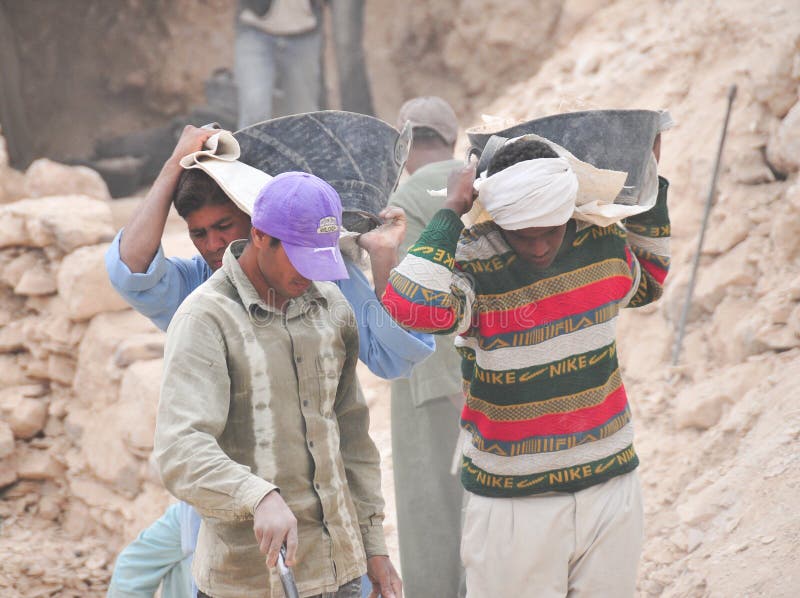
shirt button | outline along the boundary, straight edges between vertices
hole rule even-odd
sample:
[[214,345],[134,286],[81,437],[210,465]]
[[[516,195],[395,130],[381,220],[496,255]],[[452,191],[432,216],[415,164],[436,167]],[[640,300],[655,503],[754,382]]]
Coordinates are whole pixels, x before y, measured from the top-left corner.
[[309,401],[307,400],[303,400],[303,406],[307,407],[309,405]]
[[302,356],[295,356],[295,360],[297,364],[302,363],[303,359],[302,360]]
[[321,489],[320,488],[320,484],[319,483],[315,483],[314,485],[317,490]]
[[326,528],[328,526],[328,522],[327,519],[323,519],[323,523]]
[[312,440],[308,442],[309,447],[313,448],[314,444],[313,440]]

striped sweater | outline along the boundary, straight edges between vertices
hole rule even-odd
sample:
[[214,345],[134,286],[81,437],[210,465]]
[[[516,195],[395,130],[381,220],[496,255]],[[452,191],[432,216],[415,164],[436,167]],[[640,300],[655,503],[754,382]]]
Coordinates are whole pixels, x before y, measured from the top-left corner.
[[634,450],[631,415],[618,364],[615,329],[620,307],[639,307],[659,298],[669,265],[669,221],[667,207],[667,180],[660,179],[657,205],[648,212],[628,219],[624,226],[588,226],[578,230],[547,269],[535,271],[520,260],[504,240],[498,226],[490,221],[466,229],[453,210],[440,210],[404,259],[393,272],[382,302],[394,318],[406,328],[433,333],[460,333],[455,342],[462,359],[462,374],[466,403],[462,413],[462,483],[472,493],[495,497],[521,496],[551,491],[576,491],[635,469],[639,462]]

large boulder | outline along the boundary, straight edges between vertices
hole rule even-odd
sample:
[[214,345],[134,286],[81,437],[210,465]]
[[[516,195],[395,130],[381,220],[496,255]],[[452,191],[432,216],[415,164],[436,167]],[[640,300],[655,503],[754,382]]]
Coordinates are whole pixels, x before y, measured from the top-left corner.
[[58,273],[58,292],[65,300],[70,319],[77,321],[86,320],[100,313],[118,311],[128,308],[127,302],[111,287],[104,263],[104,256],[107,246],[103,244],[83,247],[67,255],[61,263]]
[[45,398],[26,396],[30,387],[15,387],[2,391],[2,403],[1,408],[5,419],[16,438],[27,439],[36,435],[44,428],[48,413],[48,403]]
[[68,194],[84,195],[99,200],[110,200],[111,198],[107,185],[100,175],[96,171],[84,166],[70,166],[44,158],[34,161],[25,173],[24,188],[27,196],[33,198],[45,197]]
[[140,487],[140,461],[129,452],[123,439],[123,430],[127,429],[130,421],[120,419],[120,411],[117,405],[112,405],[102,409],[85,409],[74,406],[67,417],[67,424],[72,430],[80,435],[79,445],[82,456],[89,469],[97,479],[109,485],[116,492],[131,497],[136,495]]
[[0,248],[16,246],[35,247],[44,247],[55,245],[62,253],[68,253],[80,247],[111,240],[114,234],[110,209],[107,203],[80,195],[64,195],[39,199],[27,199],[0,206]]
[[125,370],[117,366],[115,357],[120,346],[129,339],[142,335],[147,335],[159,332],[157,328],[146,318],[131,310],[117,312],[101,314],[92,319],[82,339],[78,352],[78,364],[73,386],[77,399],[82,403],[100,408],[116,401],[118,397],[119,383]]
[[163,359],[153,359],[146,361],[138,361],[134,363],[125,371],[120,388],[118,405],[119,409],[119,421],[127,422],[122,434],[123,439],[131,452],[142,458],[147,458],[152,450],[163,365]]

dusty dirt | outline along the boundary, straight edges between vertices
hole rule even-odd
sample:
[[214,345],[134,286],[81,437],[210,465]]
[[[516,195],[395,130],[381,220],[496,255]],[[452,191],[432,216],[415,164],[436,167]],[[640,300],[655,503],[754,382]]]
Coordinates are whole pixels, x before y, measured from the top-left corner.
[[[800,11],[796,0],[752,1],[633,0],[499,3],[489,0],[397,3],[375,0],[367,5],[370,64],[378,111],[391,122],[403,98],[420,93],[437,93],[454,101],[465,124],[476,124],[480,113],[519,119],[580,108],[669,108],[678,125],[664,136],[660,171],[670,179],[674,261],[664,298],[657,305],[626,313],[620,325],[620,354],[635,416],[648,523],[638,585],[640,596],[795,596],[800,588],[795,556],[800,548],[800,520],[793,505],[800,481],[800,414],[796,400],[800,361],[800,140]],[[160,513],[169,500],[148,465],[163,336],[119,303],[102,279],[101,254],[109,235],[126,220],[137,199],[109,203],[90,175],[45,168],[25,176],[7,169],[0,144],[0,203],[48,189],[94,194],[96,203],[76,202],[69,218],[48,218],[52,197],[0,205],[0,486],[0,586],[3,596],[102,596],[117,550]],[[127,0],[112,10],[96,0],[84,0],[73,19],[53,0],[42,0],[35,15],[28,3],[11,3],[21,38],[39,147],[58,153],[136,122],[153,124],[182,108],[204,75],[181,54],[199,37],[208,38],[221,62],[229,61],[228,4],[219,0]],[[730,84],[739,88],[681,362],[670,367],[670,352],[688,278]],[[376,440],[384,458],[384,491],[388,500],[390,545],[396,547],[386,384],[361,371]],[[165,243],[168,253],[192,252],[179,221],[171,221]],[[174,23],[199,5],[218,12],[180,27]],[[85,57],[86,63],[65,59],[65,48]],[[53,83],[68,63],[72,79]],[[81,30],[87,14],[102,26]]]

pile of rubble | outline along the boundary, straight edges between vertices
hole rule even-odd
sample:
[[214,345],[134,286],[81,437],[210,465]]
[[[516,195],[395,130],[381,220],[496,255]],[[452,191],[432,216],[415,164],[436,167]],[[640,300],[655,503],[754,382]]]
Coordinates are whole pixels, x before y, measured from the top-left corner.
[[130,309],[109,285],[103,255],[114,232],[108,190],[95,172],[42,160],[34,163],[23,176],[0,162],[1,197],[17,201],[0,204],[0,488],[4,489],[0,503],[0,592],[5,596],[71,596],[104,595],[119,545],[160,514],[169,499],[149,467],[163,349],[163,333]]

